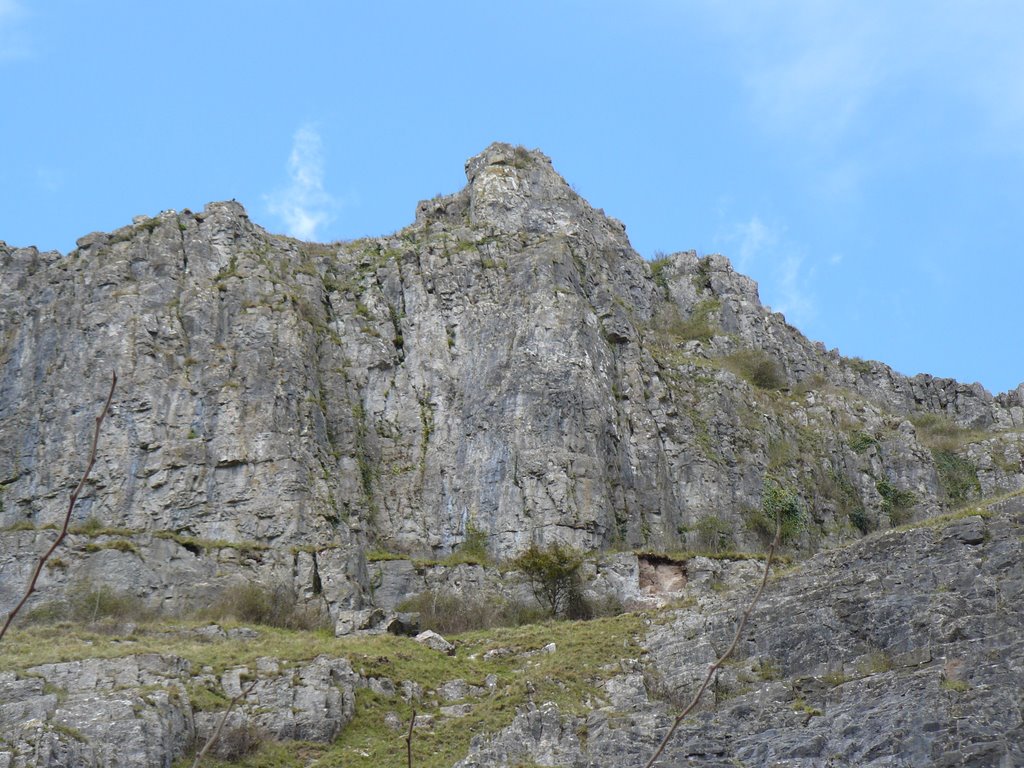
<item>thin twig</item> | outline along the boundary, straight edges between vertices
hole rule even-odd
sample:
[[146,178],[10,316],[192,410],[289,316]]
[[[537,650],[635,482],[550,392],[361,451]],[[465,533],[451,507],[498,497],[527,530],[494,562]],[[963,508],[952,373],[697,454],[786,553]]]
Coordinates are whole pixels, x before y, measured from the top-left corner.
[[97,446],[102,424],[110,407],[117,382],[116,372],[112,372],[112,378],[109,392],[102,410],[95,420],[95,426],[88,464],[78,484],[71,495],[61,531],[50,547],[39,559],[26,591],[21,600],[9,614],[3,626],[0,630],[0,640],[5,635],[13,620],[27,602],[36,589],[36,585],[44,565],[67,535],[72,512],[79,496],[85,485],[96,460]]
[[412,742],[413,732],[416,716],[416,710],[413,709],[409,725],[408,733],[405,738],[407,746],[407,768],[412,768],[413,763],[412,760]]
[[259,679],[255,677],[246,689],[240,691],[236,696],[231,699],[227,708],[224,712],[214,732],[208,739],[201,750],[196,756],[192,764],[191,768],[197,768],[207,753],[216,743],[219,738],[229,716],[235,705],[243,698],[253,691]]
[[695,709],[704,693],[718,670],[734,651],[747,622],[762,594],[766,586],[774,553],[781,540],[781,525],[777,525],[775,537],[768,549],[765,564],[765,571],[757,590],[739,621],[732,642],[723,654],[709,667],[706,677],[689,704],[676,718],[649,761],[645,764],[644,768],[652,768],[685,718]]

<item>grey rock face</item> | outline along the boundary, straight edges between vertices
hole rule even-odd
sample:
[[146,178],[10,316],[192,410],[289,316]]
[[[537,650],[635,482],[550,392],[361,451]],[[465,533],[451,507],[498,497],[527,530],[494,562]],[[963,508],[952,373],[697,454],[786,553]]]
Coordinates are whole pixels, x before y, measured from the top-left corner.
[[[14,768],[66,768],[70,766],[94,766],[98,768],[168,766],[195,744],[202,745],[219,724],[222,712],[193,711],[189,687],[202,686],[218,692],[227,700],[241,693],[243,668],[229,671],[218,680],[195,672],[186,661],[176,657],[145,655],[113,659],[94,659],[33,667],[23,675],[0,673],[0,764]],[[346,660],[321,657],[296,668],[282,669],[276,659],[261,659],[255,671],[257,682],[232,713],[226,731],[249,728],[266,737],[326,742],[332,740],[354,716],[355,688],[363,684]]]
[[255,226],[237,203],[211,203],[202,213],[166,212],[111,233],[88,235],[69,256],[0,246],[0,529],[0,611],[12,605],[80,473],[93,418],[114,367],[122,378],[96,468],[73,521],[100,523],[70,538],[57,566],[44,573],[39,601],[55,598],[74,582],[104,582],[158,607],[182,611],[207,604],[229,585],[252,582],[285,587],[332,617],[376,603],[365,557],[368,546],[425,558],[447,555],[478,530],[499,559],[535,543],[563,542],[587,549],[759,548],[756,514],[767,477],[799,493],[808,523],[794,546],[806,552],[987,495],[1024,488],[1021,392],[993,397],[979,387],[925,376],[906,378],[879,363],[848,360],[811,342],[759,302],[755,283],[734,271],[725,257],[680,253],[651,264],[632,251],[622,226],[577,196],[541,153],[497,144],[467,162],[467,188],[418,205],[415,223],[393,236],[323,246],[272,235]]
[[[1015,609],[1024,597],[1024,507],[1019,496],[991,518],[969,517],[951,524],[875,536],[843,550],[814,557],[796,571],[774,578],[741,638],[737,653],[719,672],[696,714],[685,720],[658,765],[747,766],[1013,766],[1024,764],[1024,614]],[[732,641],[736,618],[751,596],[756,578],[753,573],[747,587],[719,596],[703,594],[693,607],[676,611],[672,621],[653,625],[646,639],[647,655],[639,673],[633,666],[607,684],[608,704],[583,717],[565,717],[551,703],[522,713],[511,726],[495,736],[477,740],[460,768],[515,765],[520,762],[567,766],[643,766],[678,709],[689,701],[710,665]],[[575,742],[568,734],[587,733],[586,741]]]
[[5,756],[12,768],[27,766],[161,766],[185,752],[192,740],[192,713],[184,699],[183,679],[188,673],[188,664],[173,657],[140,656],[113,660],[89,660],[40,666],[29,671],[30,677],[21,678],[9,672],[0,677],[0,733],[6,746],[0,746],[0,762]]

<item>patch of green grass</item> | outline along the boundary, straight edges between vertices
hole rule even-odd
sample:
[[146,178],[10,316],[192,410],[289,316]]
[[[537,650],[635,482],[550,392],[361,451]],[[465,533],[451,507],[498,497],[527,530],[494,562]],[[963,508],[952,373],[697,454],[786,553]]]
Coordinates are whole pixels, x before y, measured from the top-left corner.
[[[309,742],[290,741],[282,742],[264,738],[256,749],[248,754],[230,759],[221,759],[208,755],[203,760],[202,765],[206,768],[305,768],[312,765],[322,765],[317,761],[329,751],[328,745]],[[173,764],[173,768],[190,768],[194,760],[194,754],[187,754]]]
[[[78,625],[14,628],[0,647],[0,669],[21,670],[37,664],[83,658],[107,658],[154,652],[182,656],[196,668],[210,666],[215,674],[243,665],[254,668],[258,657],[280,658],[287,665],[309,661],[321,654],[347,658],[359,674],[395,681],[414,680],[427,692],[456,677],[481,687],[488,675],[495,674],[498,682],[493,691],[469,700],[471,712],[461,719],[440,716],[438,701],[429,696],[415,706],[420,714],[435,716],[433,727],[414,733],[414,764],[419,768],[446,768],[467,754],[471,736],[508,726],[522,705],[554,701],[566,714],[581,715],[601,697],[600,684],[618,671],[620,659],[640,656],[639,638],[646,630],[641,615],[626,614],[584,622],[557,622],[449,636],[458,648],[454,657],[438,653],[408,638],[387,635],[353,638],[335,638],[325,631],[303,632],[261,627],[256,638],[240,639],[199,637],[189,631],[199,624],[186,622],[139,628],[128,645],[120,637],[89,631]],[[232,765],[303,767],[313,758],[325,765],[405,766],[404,731],[393,731],[384,724],[384,715],[393,711],[407,724],[413,706],[397,695],[393,699],[362,688],[357,693],[356,716],[333,745],[287,744],[287,750],[271,742]],[[207,710],[219,710],[224,704],[218,691],[189,690]],[[486,651],[506,648],[510,653],[484,660]],[[556,644],[554,653],[535,653],[551,642]]]
[[59,723],[51,723],[50,726],[53,731],[83,743],[88,743],[87,737],[79,730],[69,726]]
[[845,674],[842,670],[838,670],[821,675],[821,680],[832,687],[837,687],[857,678]]
[[862,660],[858,665],[858,672],[863,676],[867,676],[887,672],[893,669],[893,662],[891,657],[883,651],[877,651],[872,653]]
[[255,557],[268,549],[267,545],[259,542],[249,541],[230,541],[218,539],[208,539],[192,536],[169,530],[154,531],[155,537],[174,541],[194,553],[218,549],[232,549],[237,551],[244,557]]
[[962,680],[947,679],[943,679],[940,685],[943,690],[945,690],[957,693],[964,693],[970,690],[971,686],[966,682]]
[[292,588],[283,584],[273,585],[246,582],[233,585],[222,590],[216,601],[202,613],[204,617],[219,621],[230,620],[288,629],[309,630],[319,628],[324,620],[310,607],[301,604]]
[[[670,551],[640,550],[633,551],[637,556],[671,561],[679,563],[683,563],[695,557],[703,557],[715,560],[738,561],[757,561],[764,562],[768,556],[763,552],[748,552],[733,550],[714,551],[694,550],[674,550]],[[773,563],[792,563],[792,557],[776,553],[773,557]]]
[[875,364],[873,361],[867,361],[858,357],[851,357],[847,358],[842,358],[842,364],[859,374],[869,374],[874,370]]
[[152,217],[146,219],[138,224],[137,227],[142,230],[151,233],[160,225],[161,221],[159,217]]
[[991,436],[989,432],[959,426],[943,414],[933,413],[924,413],[911,416],[910,421],[914,424],[918,439],[923,445],[933,450],[953,452],[966,444],[979,441]]
[[454,555],[459,555],[459,562],[470,562],[485,565],[490,562],[490,555],[488,549],[489,535],[483,530],[477,527],[471,520],[466,526],[463,542],[458,547]]
[[904,524],[894,528],[895,533],[921,529],[939,530],[954,522],[973,516],[978,516],[984,519],[992,517],[993,513],[989,510],[979,506],[974,506],[954,512],[940,515]]
[[215,690],[206,685],[196,682],[190,682],[186,687],[188,697],[194,711],[223,711],[230,705],[230,698],[220,689]]
[[106,585],[100,585],[84,580],[72,584],[65,592],[63,599],[47,602],[33,606],[25,618],[26,627],[36,629],[38,625],[63,626],[66,621],[96,629],[103,623],[130,621],[144,621],[151,617],[151,613],[140,599],[133,595],[117,591]]
[[782,678],[782,673],[777,663],[770,659],[761,659],[756,669],[756,674],[759,680],[764,681],[774,681]]
[[[356,692],[356,715],[332,745],[294,745],[297,750],[312,750],[287,760],[273,744],[264,745],[256,754],[231,765],[297,767],[315,756],[321,765],[371,765],[375,768],[404,768],[406,761],[405,728],[393,730],[385,725],[384,716],[393,712],[403,724],[409,723],[414,705],[421,722],[432,716],[432,726],[414,732],[413,755],[416,768],[446,768],[467,755],[472,735],[494,732],[510,724],[523,705],[553,701],[567,714],[586,714],[587,702],[599,697],[599,683],[616,673],[618,660],[639,655],[638,636],[644,631],[640,616],[627,615],[587,622],[556,622],[449,637],[459,646],[456,655],[451,657],[432,651],[406,638],[385,636],[335,643],[346,647],[346,655],[360,674],[399,681],[415,680],[428,692],[448,680],[460,678],[480,687],[489,673],[496,675],[498,682],[493,691],[466,701],[472,706],[467,716],[454,718],[441,716],[438,702],[430,696],[415,705],[398,696],[390,697],[363,688]],[[484,652],[498,648],[508,649],[510,654],[485,660]],[[523,656],[553,642],[557,646],[554,653]]]
[[503,626],[517,626],[540,621],[546,616],[541,609],[491,595],[470,596],[429,590],[405,600],[397,606],[400,611],[417,612],[420,616],[421,629],[431,629],[443,635]]
[[805,714],[809,716],[821,716],[822,714],[821,710],[813,707],[806,703],[806,701],[800,697],[797,697],[791,704],[792,709],[796,712]]
[[79,535],[83,535],[91,537],[106,536],[131,536],[140,532],[126,527],[109,526],[94,516],[91,516],[82,522],[69,527],[69,533]]
[[89,542],[83,548],[85,552],[91,553],[107,549],[136,554],[140,553],[138,547],[132,542],[126,539],[114,539],[116,540],[97,543],[95,542]]
[[861,454],[878,444],[878,440],[871,434],[861,430],[853,432],[850,436],[849,443],[850,448],[856,453]]
[[717,328],[710,318],[719,311],[721,304],[717,299],[706,299],[695,304],[688,318],[683,318],[675,304],[666,303],[659,309],[651,320],[650,327],[665,343],[675,345],[695,340],[707,342],[713,337]]
[[34,531],[38,529],[37,528],[34,522],[30,520],[21,520],[1,530],[4,532]]

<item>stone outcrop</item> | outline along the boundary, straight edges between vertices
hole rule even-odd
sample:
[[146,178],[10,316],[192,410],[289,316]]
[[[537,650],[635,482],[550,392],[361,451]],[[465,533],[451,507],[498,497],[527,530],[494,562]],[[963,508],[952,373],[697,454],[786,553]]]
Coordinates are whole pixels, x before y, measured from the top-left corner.
[[[218,677],[191,668],[187,661],[174,657],[151,654],[112,659],[91,659],[33,667],[20,674],[0,672],[0,765],[4,768],[62,768],[66,766],[122,767],[166,766],[197,744],[201,746],[216,728],[223,712],[207,711],[192,702],[197,690],[217,696],[218,710],[246,690],[225,729],[227,742],[231,733],[259,732],[261,738],[330,741],[354,715],[355,689],[366,684],[344,659],[319,658],[297,668],[284,669],[277,659],[261,659],[254,669],[235,668]],[[241,681],[242,674],[256,675],[255,684]]]

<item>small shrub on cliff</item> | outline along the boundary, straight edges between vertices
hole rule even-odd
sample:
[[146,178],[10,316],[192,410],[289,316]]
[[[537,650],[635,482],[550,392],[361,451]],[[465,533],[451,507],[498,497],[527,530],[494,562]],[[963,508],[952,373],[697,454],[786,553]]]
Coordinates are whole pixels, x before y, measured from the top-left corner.
[[657,251],[649,262],[648,261],[654,283],[663,289],[668,287],[665,271],[672,263],[672,258],[660,251]]
[[580,604],[579,570],[583,560],[583,554],[572,548],[557,543],[542,549],[534,543],[510,563],[514,568],[522,572],[527,579],[537,601],[546,608],[552,617],[565,613],[571,613],[570,608]]
[[719,301],[714,299],[706,299],[695,304],[687,318],[683,319],[675,305],[669,304],[660,309],[654,319],[655,326],[674,343],[696,340],[707,342],[713,337],[716,331],[716,325],[711,318],[717,314],[721,305]]
[[981,486],[977,476],[977,468],[970,460],[963,457],[951,450],[933,449],[932,454],[939,480],[949,502],[954,505],[962,505],[981,496]]
[[714,515],[708,515],[698,520],[694,526],[695,543],[700,550],[715,553],[723,552],[734,547],[735,541],[733,523]]
[[918,440],[924,445],[932,450],[947,451],[955,451],[967,443],[982,439],[986,436],[983,431],[960,426],[943,414],[937,413],[921,413],[911,417],[910,421],[914,424]]
[[912,491],[895,487],[886,479],[876,482],[876,488],[882,499],[882,509],[890,519],[890,523],[894,526],[902,525],[910,519],[910,510],[917,502],[917,497]]
[[794,490],[784,485],[778,479],[766,477],[763,484],[761,505],[759,509],[748,512],[746,516],[747,526],[759,536],[766,544],[774,538],[777,526],[780,531],[780,541],[785,544],[794,541],[805,528],[805,516],[799,497]]
[[783,388],[787,382],[776,361],[763,351],[759,349],[743,349],[729,355],[724,359],[725,366],[754,386],[766,390]]

